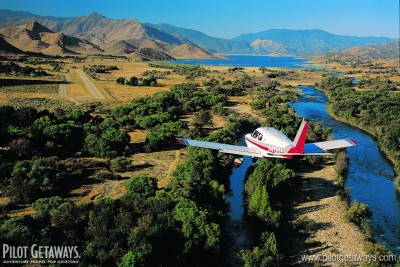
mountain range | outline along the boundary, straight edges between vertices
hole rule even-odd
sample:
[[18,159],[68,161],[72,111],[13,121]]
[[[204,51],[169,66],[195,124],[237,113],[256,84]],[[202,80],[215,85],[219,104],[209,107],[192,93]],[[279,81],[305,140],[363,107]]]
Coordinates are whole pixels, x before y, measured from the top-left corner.
[[88,16],[66,18],[38,15],[27,12],[15,11],[0,9],[0,50],[40,52],[46,54],[102,54],[123,55],[143,59],[170,59],[180,57],[202,58],[211,57],[215,54],[245,54],[288,55],[302,56],[328,52],[334,50],[344,50],[356,46],[379,44],[392,41],[394,39],[383,37],[362,37],[335,35],[322,30],[291,30],[273,29],[255,33],[244,34],[231,39],[226,39],[209,36],[199,31],[182,28],[163,23],[157,24],[142,23],[137,20],[130,18],[120,20],[110,19],[98,13],[94,13]]

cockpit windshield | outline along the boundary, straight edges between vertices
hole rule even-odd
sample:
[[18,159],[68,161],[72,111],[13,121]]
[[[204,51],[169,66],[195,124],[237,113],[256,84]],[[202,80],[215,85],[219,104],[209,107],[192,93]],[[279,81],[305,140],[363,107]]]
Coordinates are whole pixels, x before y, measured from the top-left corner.
[[256,129],[252,134],[251,136],[256,139],[258,139],[260,135],[261,135],[262,138],[262,134],[260,134]]

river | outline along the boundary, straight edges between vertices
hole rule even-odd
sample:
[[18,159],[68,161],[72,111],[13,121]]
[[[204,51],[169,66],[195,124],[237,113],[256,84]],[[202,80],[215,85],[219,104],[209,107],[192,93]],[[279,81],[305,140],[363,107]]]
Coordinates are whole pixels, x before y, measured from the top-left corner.
[[[253,240],[252,233],[249,224],[250,222],[246,219],[243,200],[244,181],[245,175],[248,169],[253,163],[250,156],[243,156],[243,163],[239,167],[235,167],[232,169],[232,173],[230,177],[230,191],[226,198],[226,202],[229,204],[230,208],[228,215],[227,229],[229,230],[233,243],[230,249],[229,254],[230,266],[241,266],[241,262],[237,254],[240,250],[247,249],[251,249],[252,244],[251,240]],[[239,139],[239,145],[245,146],[245,140],[244,142],[245,133]]]
[[349,160],[349,169],[346,181],[346,186],[350,188],[350,193],[352,201],[358,201],[367,204],[373,213],[372,227],[373,237],[375,241],[384,243],[386,247],[396,254],[400,255],[400,199],[395,191],[394,184],[395,173],[391,164],[379,150],[376,140],[367,133],[347,124],[334,120],[326,111],[326,107],[328,100],[326,95],[311,86],[301,87],[303,94],[297,102],[290,104],[293,109],[300,115],[311,121],[322,121],[325,127],[331,127],[333,130],[332,134],[336,139],[352,137],[359,143],[357,147],[347,149]]

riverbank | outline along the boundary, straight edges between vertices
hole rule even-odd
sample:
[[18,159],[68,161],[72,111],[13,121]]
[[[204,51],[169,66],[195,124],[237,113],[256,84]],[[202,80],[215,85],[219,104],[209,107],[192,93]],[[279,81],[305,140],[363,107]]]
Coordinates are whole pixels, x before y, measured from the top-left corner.
[[[298,172],[302,180],[302,187],[300,196],[297,196],[289,218],[290,224],[295,225],[298,220],[306,218],[316,223],[316,228],[311,235],[307,238],[297,233],[291,234],[287,242],[289,256],[288,260],[290,264],[299,265],[308,265],[301,256],[308,255],[312,258],[319,255],[327,256],[331,254],[346,255],[363,255],[363,245],[368,239],[357,226],[344,220],[343,215],[348,209],[347,203],[339,198],[336,194],[337,189],[336,182],[336,174],[333,168],[333,161],[330,161],[320,167],[307,167],[301,166]],[[338,262],[332,262],[330,266],[343,266]]]
[[356,123],[346,120],[343,118],[336,116],[332,111],[332,105],[328,104],[326,108],[326,112],[336,120],[350,125],[359,129],[367,133],[373,137],[377,142],[378,146],[379,149],[392,164],[392,166],[393,166],[397,176],[394,181],[397,192],[400,193],[400,166],[396,168],[396,157],[395,153],[392,152],[387,149],[383,148],[379,143],[377,134],[373,131]]

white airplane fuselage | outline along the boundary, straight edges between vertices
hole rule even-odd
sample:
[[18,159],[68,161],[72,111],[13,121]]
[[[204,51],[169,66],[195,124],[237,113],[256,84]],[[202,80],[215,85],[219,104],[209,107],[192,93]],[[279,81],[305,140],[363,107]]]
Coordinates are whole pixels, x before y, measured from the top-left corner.
[[[253,133],[245,134],[245,141],[248,147],[253,148],[257,150],[265,157],[271,157],[273,153],[285,153],[289,151],[294,147],[292,142],[286,135],[279,131],[273,128],[267,127],[261,127],[256,129]],[[291,158],[291,156],[282,156],[274,155],[274,157],[283,158]]]

